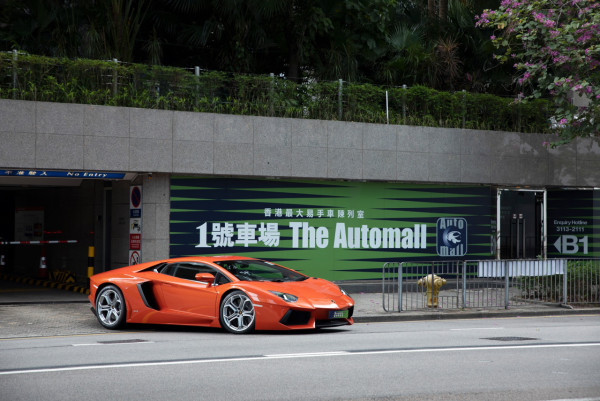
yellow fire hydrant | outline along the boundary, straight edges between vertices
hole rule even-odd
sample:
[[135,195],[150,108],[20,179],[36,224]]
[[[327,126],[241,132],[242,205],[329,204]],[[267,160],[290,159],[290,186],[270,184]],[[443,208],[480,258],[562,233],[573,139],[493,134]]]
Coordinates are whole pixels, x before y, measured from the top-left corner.
[[439,290],[442,286],[446,284],[446,280],[436,275],[430,274],[418,280],[417,284],[421,287],[427,287],[428,303],[428,307],[432,308],[438,308],[438,298]]

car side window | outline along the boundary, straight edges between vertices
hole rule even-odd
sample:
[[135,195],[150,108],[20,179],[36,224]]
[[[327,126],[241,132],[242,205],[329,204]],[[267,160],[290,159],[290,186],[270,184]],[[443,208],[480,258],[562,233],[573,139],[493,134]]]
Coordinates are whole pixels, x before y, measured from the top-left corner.
[[215,277],[214,285],[218,285],[225,284],[231,282],[231,280],[223,274],[219,272],[218,272]]
[[161,272],[161,273],[184,279],[189,280],[195,281],[195,276],[199,273],[210,273],[216,276],[217,271],[211,267],[205,265],[194,263],[176,263],[166,266]]

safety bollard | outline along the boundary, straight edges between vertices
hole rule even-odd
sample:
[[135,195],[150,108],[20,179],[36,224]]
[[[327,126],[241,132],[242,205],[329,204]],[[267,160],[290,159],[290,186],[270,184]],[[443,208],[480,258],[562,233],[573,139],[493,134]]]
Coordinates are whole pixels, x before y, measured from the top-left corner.
[[88,249],[88,278],[94,275],[94,257],[95,249],[93,246],[89,246]]

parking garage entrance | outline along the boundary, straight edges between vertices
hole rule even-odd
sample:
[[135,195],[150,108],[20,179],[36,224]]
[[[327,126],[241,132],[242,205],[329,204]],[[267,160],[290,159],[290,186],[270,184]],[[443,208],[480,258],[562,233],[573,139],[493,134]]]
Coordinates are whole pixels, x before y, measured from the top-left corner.
[[[67,280],[85,284],[90,262],[96,272],[107,270],[116,257],[113,250],[115,243],[127,241],[129,220],[120,215],[128,212],[128,190],[130,183],[127,174],[49,171],[19,171],[3,170],[0,176],[0,256],[3,262],[0,273],[33,278],[49,278],[59,281]],[[89,258],[92,246],[94,258]]]

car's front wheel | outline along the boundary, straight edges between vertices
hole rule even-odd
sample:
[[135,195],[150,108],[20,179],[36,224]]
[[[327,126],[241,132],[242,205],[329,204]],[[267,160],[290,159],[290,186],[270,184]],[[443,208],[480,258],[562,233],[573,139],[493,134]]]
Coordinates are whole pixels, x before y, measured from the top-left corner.
[[251,299],[242,291],[235,291],[226,295],[221,303],[220,310],[220,321],[223,328],[231,333],[238,334],[242,334],[250,332],[254,329],[255,323],[255,311]]
[[96,313],[98,320],[102,326],[108,329],[116,329],[121,327],[124,325],[126,317],[126,307],[124,298],[120,290],[115,285],[108,285],[100,290],[96,298]]

